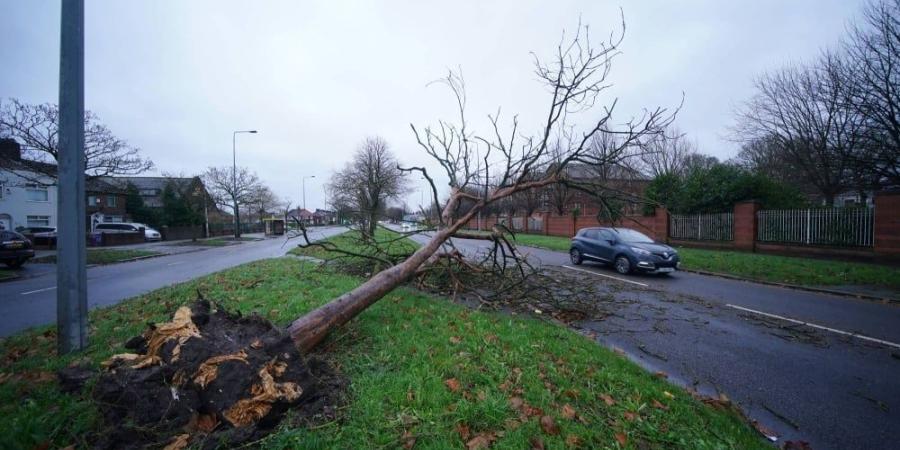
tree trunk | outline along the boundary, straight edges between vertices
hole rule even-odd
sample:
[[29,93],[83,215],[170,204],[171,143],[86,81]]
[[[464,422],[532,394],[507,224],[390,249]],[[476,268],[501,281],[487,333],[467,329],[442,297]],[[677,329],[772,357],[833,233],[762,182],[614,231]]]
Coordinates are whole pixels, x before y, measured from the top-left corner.
[[401,263],[379,272],[367,281],[351,291],[295,320],[288,328],[288,332],[299,349],[303,352],[308,352],[324,339],[331,330],[346,323],[398,286],[413,276],[419,267],[426,262],[461,225],[471,218],[469,214],[466,220],[458,221],[448,228],[438,231],[429,242]]

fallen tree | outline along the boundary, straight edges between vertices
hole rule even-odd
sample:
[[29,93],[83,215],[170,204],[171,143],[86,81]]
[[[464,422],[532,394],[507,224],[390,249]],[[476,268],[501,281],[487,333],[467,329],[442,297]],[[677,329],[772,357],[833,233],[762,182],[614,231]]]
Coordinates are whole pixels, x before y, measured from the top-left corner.
[[[617,126],[611,121],[618,101],[614,98],[601,108],[597,117],[587,119],[589,125],[578,131],[578,120],[597,110],[597,103],[610,87],[608,79],[614,58],[619,54],[625,28],[623,20],[621,28],[596,45],[592,44],[587,25],[579,24],[575,33],[569,37],[563,36],[552,59],[546,63],[535,57],[535,74],[551,95],[546,117],[537,133],[529,136],[521,132],[516,116],[505,133],[499,115],[488,115],[491,131],[483,135],[472,132],[467,125],[465,84],[461,76],[452,72],[440,81],[454,94],[458,113],[458,123],[439,121],[438,126],[419,129],[411,125],[418,144],[441,168],[449,181],[450,192],[428,241],[406,259],[377,273],[356,288],[295,320],[288,328],[290,336],[301,351],[309,351],[324,339],[330,331],[344,324],[428,266],[443,258],[462,258],[453,247],[451,237],[462,237],[498,240],[501,233],[486,235],[465,234],[462,230],[476,216],[491,205],[524,192],[545,189],[557,185],[590,193],[603,204],[605,196],[615,195],[615,189],[603,189],[602,183],[572,179],[566,174],[569,165],[578,164],[599,168],[627,165],[628,159],[640,157],[648,142],[658,137],[673,120],[676,112],[660,108],[645,111]],[[406,172],[419,172],[430,185],[434,205],[441,205],[434,179],[423,166],[400,169]],[[602,140],[607,145],[595,146],[595,140]]]

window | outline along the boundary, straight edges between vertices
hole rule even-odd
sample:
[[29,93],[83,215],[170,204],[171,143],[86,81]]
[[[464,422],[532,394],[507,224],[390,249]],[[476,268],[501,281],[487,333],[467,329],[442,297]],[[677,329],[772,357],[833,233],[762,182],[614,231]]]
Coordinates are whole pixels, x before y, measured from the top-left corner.
[[48,191],[47,187],[32,184],[26,186],[26,197],[28,201],[37,202],[45,202],[49,201]]
[[116,207],[117,205],[117,196],[113,195],[108,195],[106,198],[106,206],[109,207]]
[[104,223],[119,223],[123,220],[122,216],[108,215],[104,215],[103,220]]
[[99,204],[99,200],[98,196],[93,195],[89,195],[88,197],[87,195],[87,202],[88,206],[98,206]]
[[139,190],[139,195],[142,196],[154,196],[158,195],[158,190],[156,189],[143,189]]
[[30,215],[26,217],[27,227],[48,227],[50,224],[50,216],[34,215]]

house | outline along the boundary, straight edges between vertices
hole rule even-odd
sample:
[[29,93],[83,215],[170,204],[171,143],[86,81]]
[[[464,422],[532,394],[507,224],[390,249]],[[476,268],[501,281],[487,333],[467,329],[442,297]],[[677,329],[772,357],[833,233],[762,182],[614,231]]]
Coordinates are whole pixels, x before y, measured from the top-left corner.
[[13,230],[28,227],[48,226],[57,227],[57,189],[56,180],[47,174],[49,168],[55,165],[22,159],[20,145],[13,139],[0,139],[0,230]]
[[[129,189],[135,189],[147,209],[160,211],[164,206],[164,193],[167,186],[171,186],[176,196],[187,195],[191,197],[190,201],[195,204],[197,208],[202,208],[210,223],[231,223],[233,220],[231,215],[223,212],[217,208],[214,200],[207,190],[200,177],[164,177],[142,176],[129,176],[127,177],[103,177],[102,181],[110,186],[113,192],[120,192],[127,196]],[[170,225],[164,223],[158,225]]]
[[87,223],[87,229],[93,231],[98,224],[103,223],[114,223],[130,221],[130,218],[126,209],[126,191],[99,178],[85,180],[86,212],[89,219]]
[[[616,164],[599,167],[585,164],[569,164],[565,169],[565,178],[601,196],[608,201],[614,201],[622,207],[621,212],[625,215],[637,215],[642,213],[644,192],[652,180],[644,174],[632,168]],[[595,196],[581,190],[551,186],[544,190],[541,195],[541,210],[558,214],[562,211],[566,213],[572,213],[576,208],[581,216],[595,216],[600,210],[601,206]]]
[[313,225],[330,225],[335,223],[335,218],[336,216],[334,212],[317,208],[313,214]]
[[296,209],[289,211],[287,215],[291,218],[293,218],[289,220],[293,221],[295,218],[305,225],[310,225],[314,224],[314,213],[311,212],[303,208],[296,208]]

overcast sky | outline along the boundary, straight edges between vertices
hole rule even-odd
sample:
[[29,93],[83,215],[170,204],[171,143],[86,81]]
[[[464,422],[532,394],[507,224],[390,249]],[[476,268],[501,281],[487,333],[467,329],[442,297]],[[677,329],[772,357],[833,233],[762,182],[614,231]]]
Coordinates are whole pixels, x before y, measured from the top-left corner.
[[[522,123],[533,130],[549,98],[533,76],[530,52],[550,56],[563,29],[574,29],[580,15],[599,39],[619,25],[619,5],[623,7],[627,29],[621,55],[614,63],[609,100],[618,96],[620,119],[645,107],[676,106],[684,95],[684,105],[676,123],[707,153],[726,160],[738,150],[728,137],[735,107],[752,95],[752,77],[790,62],[813,59],[822,49],[835,45],[864,3],[856,0],[556,1],[351,2],[347,1],[86,1],[86,107],[96,113],[118,136],[141,148],[161,172],[198,174],[209,166],[231,165],[232,130],[258,128],[259,135],[238,135],[238,163],[255,171],[279,196],[301,201],[301,176],[316,175],[306,183],[307,209],[323,206],[323,184],[367,135],[384,136],[403,163],[433,166],[417,147],[408,124],[427,125],[441,118],[452,119],[453,104],[446,90],[427,83],[442,76],[450,68],[461,68],[468,86],[470,126],[485,130],[485,116],[501,107],[505,116],[519,114]],[[0,97],[15,97],[30,103],[58,102],[59,0],[0,0]],[[408,196],[412,207],[419,203],[419,193]]]

